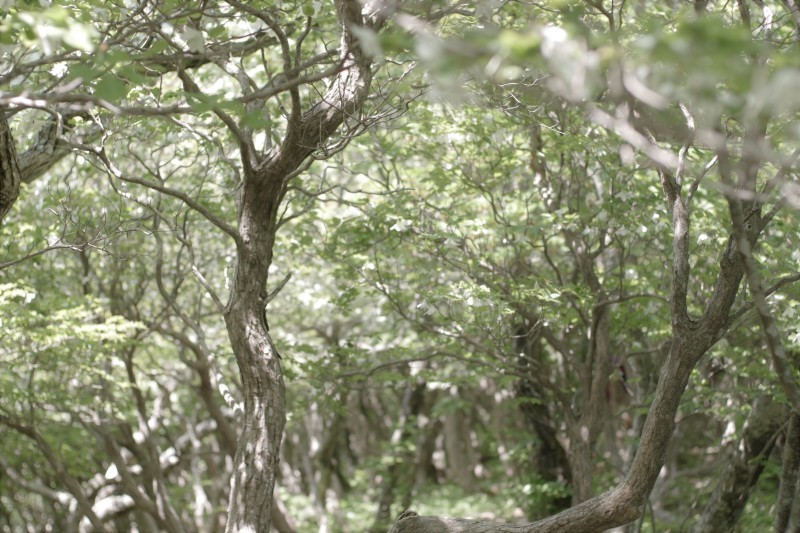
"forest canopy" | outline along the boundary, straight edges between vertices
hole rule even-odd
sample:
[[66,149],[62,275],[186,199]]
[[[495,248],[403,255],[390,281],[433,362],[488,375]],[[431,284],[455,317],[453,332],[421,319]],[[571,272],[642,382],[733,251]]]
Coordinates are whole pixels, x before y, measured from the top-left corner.
[[607,0],[509,1],[286,0],[29,2],[0,2],[0,530],[4,531],[386,532],[792,531],[800,526],[800,284],[800,122],[800,5],[793,0]]

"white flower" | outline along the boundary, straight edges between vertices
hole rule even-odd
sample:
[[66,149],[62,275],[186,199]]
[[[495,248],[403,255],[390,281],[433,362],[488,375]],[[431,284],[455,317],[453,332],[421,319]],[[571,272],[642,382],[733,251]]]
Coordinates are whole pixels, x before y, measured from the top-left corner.
[[392,226],[390,227],[390,231],[396,231],[401,232],[406,230],[411,226],[411,222],[403,219],[398,221]]
[[56,63],[50,68],[50,73],[55,77],[59,78],[63,76],[67,73],[68,69],[67,65],[64,63]]

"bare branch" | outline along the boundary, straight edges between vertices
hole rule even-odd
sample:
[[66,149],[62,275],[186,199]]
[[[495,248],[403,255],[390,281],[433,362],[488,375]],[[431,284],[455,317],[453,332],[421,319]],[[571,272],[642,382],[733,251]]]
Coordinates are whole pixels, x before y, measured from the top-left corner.
[[[781,278],[775,283],[763,291],[765,297],[775,293],[785,286],[800,281],[800,273],[786,276]],[[731,324],[743,316],[755,307],[754,301],[750,300],[735,312],[731,314],[729,322]]]
[[147,180],[124,174],[118,169],[113,164],[108,157],[104,148],[98,148],[84,147],[86,151],[98,157],[108,172],[119,180],[140,185],[163,193],[181,200],[189,207],[201,214],[210,222],[232,237],[238,247],[243,244],[241,237],[236,229],[215,215],[205,207],[181,191]]
[[192,264],[192,271],[195,276],[211,297],[215,304],[220,314],[224,314],[224,306],[216,293],[210,285],[196,266]]
[[292,276],[292,272],[289,272],[278,285],[278,286],[269,293],[265,299],[265,303],[268,303],[274,299],[280,292],[290,280]]

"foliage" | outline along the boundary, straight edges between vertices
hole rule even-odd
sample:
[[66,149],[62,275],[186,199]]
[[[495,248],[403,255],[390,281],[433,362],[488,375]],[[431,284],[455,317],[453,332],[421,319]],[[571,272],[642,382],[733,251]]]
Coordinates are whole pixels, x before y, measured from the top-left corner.
[[[15,190],[5,188],[11,165],[0,168],[0,426],[0,527],[66,530],[222,530],[238,517],[234,472],[265,476],[260,491],[276,479],[297,531],[377,531],[408,505],[419,513],[517,521],[538,520],[621,486],[637,473],[633,457],[652,444],[643,428],[648,415],[676,421],[675,432],[654,445],[663,452],[636,499],[641,531],[696,528],[721,505],[711,493],[736,464],[749,469],[745,513],[726,513],[741,531],[773,527],[789,437],[770,429],[763,452],[743,445],[760,418],[784,427],[789,409],[759,412],[762,397],[796,409],[800,238],[797,221],[798,13],[786,2],[676,2],[414,3],[393,8],[299,0],[251,3],[95,2],[7,3],[0,21],[0,107],[10,135],[0,132],[4,158],[21,166]],[[274,400],[263,419],[252,419],[253,405],[282,389],[285,377],[286,425]],[[679,367],[687,379],[662,392],[664,364]],[[282,355],[280,362],[244,348],[253,339]],[[259,449],[260,467],[242,468],[240,451]],[[667,396],[675,398],[673,412],[652,407]],[[362,25],[346,22],[357,5]],[[268,436],[248,436],[263,421]]]

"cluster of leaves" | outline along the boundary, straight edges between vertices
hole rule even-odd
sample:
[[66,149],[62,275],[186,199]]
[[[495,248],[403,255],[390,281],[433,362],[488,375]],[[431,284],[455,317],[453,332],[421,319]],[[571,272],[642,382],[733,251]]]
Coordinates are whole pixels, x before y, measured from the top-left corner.
[[[778,45],[794,31],[787,24],[745,29],[730,5],[707,17],[658,5],[626,10],[609,22],[581,2],[559,2],[533,22],[523,6],[511,5],[495,13],[487,1],[467,20],[457,18],[440,29],[446,40],[413,26],[414,14],[403,13],[387,32],[359,32],[364,47],[388,74],[414,56],[420,68],[392,90],[409,92],[418,81],[433,82],[430,101],[419,101],[401,122],[363,137],[335,160],[316,162],[290,184],[270,280],[291,279],[270,304],[271,333],[283,355],[289,405],[283,494],[310,529],[328,514],[334,528],[365,530],[383,481],[409,456],[434,471],[404,488],[421,502],[417,512],[473,515],[482,508],[513,519],[522,507],[531,519],[572,492],[564,481],[531,471],[544,439],[516,414],[523,406],[548,408],[553,432],[566,449],[587,390],[574,361],[589,362],[598,310],[608,305],[613,368],[607,384],[608,423],[592,457],[597,490],[616,484],[634,447],[672,327],[669,316],[673,228],[658,171],[678,165],[696,184],[692,213],[690,315],[701,316],[730,232],[723,183],[704,177],[720,137],[731,144],[735,163],[745,159],[743,132],[761,122],[769,142],[759,186],[770,183],[796,142],[798,58]],[[0,281],[0,366],[0,413],[36,426],[80,481],[109,466],[109,457],[81,455],[86,442],[96,438],[81,426],[102,418],[135,421],[134,390],[145,390],[148,407],[164,402],[155,447],[174,450],[177,433],[189,435],[195,449],[176,459],[174,497],[184,515],[213,516],[220,501],[195,503],[188,487],[228,483],[221,436],[210,444],[194,433],[218,399],[198,408],[197,398],[209,392],[212,353],[229,354],[219,311],[194,279],[197,268],[218,295],[229,290],[234,247],[182,202],[137,185],[96,178],[98,161],[78,157],[63,182],[31,185],[18,205],[20,223],[2,229],[8,261],[44,246],[64,245],[52,260],[29,259],[41,272],[11,267]],[[12,8],[0,24],[0,41],[59,59],[21,80],[42,87],[84,86],[87,100],[126,114],[148,106],[170,120],[144,121],[105,116],[104,148],[127,176],[148,176],[148,183],[180,190],[218,219],[234,224],[241,168],[231,157],[235,145],[215,121],[215,112],[230,113],[269,147],[287,125],[278,101],[252,107],[231,79],[217,80],[219,64],[200,66],[191,74],[214,89],[202,94],[186,91],[174,74],[165,74],[171,42],[183,45],[189,59],[265,36],[227,6],[198,22],[190,9],[179,12],[146,51],[102,38],[98,27],[113,27],[121,13],[57,6],[41,10]],[[744,314],[694,372],[679,415],[675,454],[655,505],[659,522],[680,527],[689,488],[704,496],[718,471],[711,468],[742,427],[757,394],[780,396],[754,321]],[[794,211],[777,213],[755,254],[766,280],[796,275],[800,240]],[[270,3],[290,27],[314,16],[315,51],[327,54],[337,34],[333,10],[317,2]],[[769,300],[790,347],[800,347],[797,288],[789,285]],[[457,476],[440,425],[464,422],[471,486],[453,489]],[[241,59],[242,72],[264,86],[280,79],[280,54]],[[742,527],[764,526],[776,478],[774,461]],[[4,440],[13,469],[27,474],[38,452],[27,438]],[[425,381],[427,404],[416,414],[404,413],[404,393],[415,380]],[[765,207],[797,202],[789,180],[766,188]],[[216,379],[236,383],[232,358],[223,359]],[[39,123],[20,112],[15,123],[29,138]],[[302,97],[311,98],[323,88],[317,80],[301,86]],[[25,96],[25,88],[12,78],[8,97]],[[535,383],[536,397],[517,392],[524,381]],[[539,353],[530,348],[540,333],[549,338]],[[430,453],[423,457],[425,438],[439,431]],[[748,290],[742,290],[736,306],[748,305]],[[612,390],[629,387],[621,402]],[[235,420],[232,409],[215,421]]]

